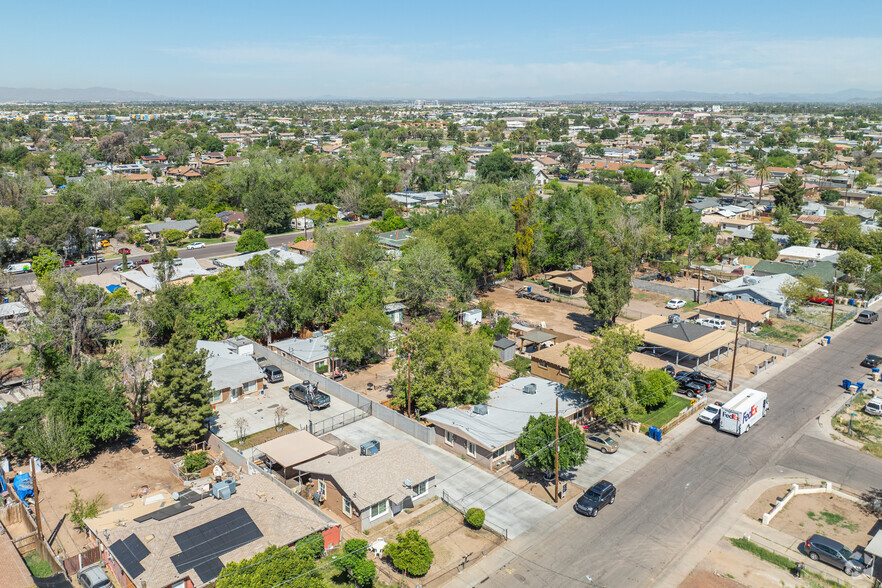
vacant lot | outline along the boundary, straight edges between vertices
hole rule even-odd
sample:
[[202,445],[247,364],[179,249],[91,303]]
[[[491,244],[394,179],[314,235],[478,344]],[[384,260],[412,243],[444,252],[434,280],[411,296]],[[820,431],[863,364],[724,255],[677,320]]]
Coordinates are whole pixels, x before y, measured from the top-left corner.
[[[489,291],[480,294],[479,299],[492,301],[495,310],[511,316],[513,322],[525,321],[532,326],[540,326],[543,322],[547,328],[569,335],[578,336],[591,332],[599,326],[591,319],[590,312],[581,300],[568,303],[553,301],[549,303],[544,303],[516,297],[516,289],[525,286],[532,286],[535,292],[544,290],[535,284],[525,282],[513,281]],[[581,306],[576,304],[582,302]]]
[[[791,499],[781,512],[772,519],[770,526],[795,538],[803,540],[816,533],[820,534],[840,542],[850,549],[854,549],[858,545],[865,546],[871,537],[870,532],[876,523],[876,517],[868,513],[858,503],[827,493],[797,495]],[[748,509],[746,514],[761,521],[763,512],[769,512],[779,497],[783,498],[790,486],[779,486],[768,490]]]
[[42,508],[41,513],[47,524],[44,530],[53,548],[62,557],[79,553],[86,544],[85,538],[68,519],[68,507],[72,498],[71,489],[77,489],[82,499],[87,501],[103,495],[103,509],[131,501],[133,490],[147,486],[150,492],[165,489],[172,491],[182,490],[183,485],[170,471],[171,459],[157,453],[148,429],[140,429],[131,438],[138,441],[132,444],[125,441],[113,444],[83,464],[78,464],[75,470],[49,474],[43,473],[37,475]]

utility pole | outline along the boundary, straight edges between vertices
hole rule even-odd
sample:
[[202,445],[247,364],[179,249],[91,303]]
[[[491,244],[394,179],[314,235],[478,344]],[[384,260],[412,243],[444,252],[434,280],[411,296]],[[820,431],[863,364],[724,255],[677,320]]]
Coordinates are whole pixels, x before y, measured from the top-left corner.
[[38,486],[36,476],[35,459],[32,457],[30,461],[32,483],[34,496],[35,510],[35,516],[37,527],[38,536],[39,540],[43,541],[43,536],[41,519],[40,508],[40,502]]
[[[834,267],[833,288],[833,292],[831,309],[830,326],[830,331],[832,331],[834,327],[835,309],[835,300],[836,296],[837,282],[836,270]],[[836,247],[838,248],[838,224],[835,229],[834,236],[834,242]]]
[[557,503],[559,499],[559,398],[556,398],[555,423],[555,485],[554,502]]
[[741,314],[739,313],[736,324],[735,347],[733,352],[733,356],[731,368],[729,385],[728,390],[732,391],[734,384],[734,371],[736,363],[737,354],[738,346],[738,341],[740,329],[740,322]]

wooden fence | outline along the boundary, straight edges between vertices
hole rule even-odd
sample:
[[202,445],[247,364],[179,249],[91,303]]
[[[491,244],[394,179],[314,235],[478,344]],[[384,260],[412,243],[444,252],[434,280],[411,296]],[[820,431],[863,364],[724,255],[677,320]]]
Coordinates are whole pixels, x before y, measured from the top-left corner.
[[700,398],[691,406],[683,409],[676,417],[661,427],[662,434],[667,434],[672,429],[697,412],[703,409],[707,403],[707,398]]

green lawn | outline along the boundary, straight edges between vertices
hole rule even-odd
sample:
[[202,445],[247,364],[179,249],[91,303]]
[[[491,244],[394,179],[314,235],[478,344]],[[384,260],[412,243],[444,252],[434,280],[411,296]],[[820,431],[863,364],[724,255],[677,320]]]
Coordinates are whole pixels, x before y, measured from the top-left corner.
[[659,427],[666,424],[680,413],[684,408],[690,407],[690,400],[677,395],[672,394],[669,400],[663,405],[655,410],[649,411],[644,415],[634,416],[630,416],[631,419],[644,424],[648,427],[652,426]]
[[32,552],[24,557],[25,562],[32,575],[37,578],[45,578],[53,575],[53,571],[49,562],[41,558],[37,552]]
[[684,312],[692,311],[696,309],[700,304],[700,303],[693,301],[689,301],[691,302],[687,302],[685,306],[682,310]]
[[216,237],[214,238],[194,238],[186,240],[183,243],[180,247],[185,249],[187,244],[195,242],[201,242],[207,244],[212,244],[230,241],[234,241],[235,240],[228,237]]
[[[127,348],[132,348],[138,346],[138,327],[130,322],[125,322],[120,329],[113,333],[114,338],[119,342],[122,347]],[[153,356],[161,352],[160,348],[149,345],[145,345],[149,355]]]
[[516,356],[511,360],[504,364],[514,369],[516,373],[530,373],[531,362],[528,358],[520,356]]

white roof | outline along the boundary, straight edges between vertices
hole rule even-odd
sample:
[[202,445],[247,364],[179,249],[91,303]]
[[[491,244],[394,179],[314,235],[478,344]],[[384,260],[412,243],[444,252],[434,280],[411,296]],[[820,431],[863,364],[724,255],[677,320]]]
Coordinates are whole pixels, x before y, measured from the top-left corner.
[[[588,405],[589,401],[586,397],[566,388],[561,384],[533,376],[528,376],[515,379],[491,392],[487,403],[488,414],[477,414],[471,409],[457,407],[440,409],[422,416],[426,420],[446,428],[454,428],[486,448],[495,449],[513,442],[522,432],[530,417],[542,414],[553,415],[555,411],[555,400],[560,399],[560,416],[568,416]],[[529,384],[536,384],[536,394],[527,394],[522,390]]]
[[14,302],[4,303],[0,304],[0,318],[5,317],[12,317],[12,316],[29,314],[29,309],[25,304],[16,301]]
[[738,278],[709,289],[713,292],[720,294],[732,293],[735,294],[742,292],[751,291],[767,301],[780,305],[786,303],[786,297],[781,293],[780,288],[789,280],[794,279],[789,274],[774,274],[767,276],[747,276]]
[[778,254],[779,258],[785,258],[790,257],[795,258],[821,260],[834,262],[838,259],[839,253],[837,250],[805,246],[791,246],[780,250]]
[[241,355],[229,344],[225,342],[204,341],[200,339],[197,343],[197,349],[204,349],[208,351],[208,357],[206,361],[206,370],[214,390],[223,390],[229,388],[236,388],[245,383],[263,379],[264,375],[254,358],[249,355]]
[[[197,259],[193,258],[181,258],[180,261],[176,261],[173,266],[172,274],[167,281],[173,281],[189,277],[210,275],[211,274],[202,268]],[[148,276],[158,279],[158,274],[156,264],[150,263],[140,266],[141,271]]]
[[762,397],[766,396],[766,393],[755,389],[748,388],[740,392],[734,397],[724,404],[723,408],[732,412],[742,412],[754,403],[758,397]]
[[269,254],[279,262],[283,263],[289,261],[297,265],[304,265],[308,260],[308,258],[298,253],[276,248],[270,248],[270,249],[238,255],[233,257],[221,258],[214,260],[215,265],[233,268],[242,268],[248,261],[256,256],[265,255]]
[[329,357],[330,353],[329,348],[331,333],[315,336],[306,339],[292,338],[272,343],[270,347],[274,347],[307,363],[312,363]]

